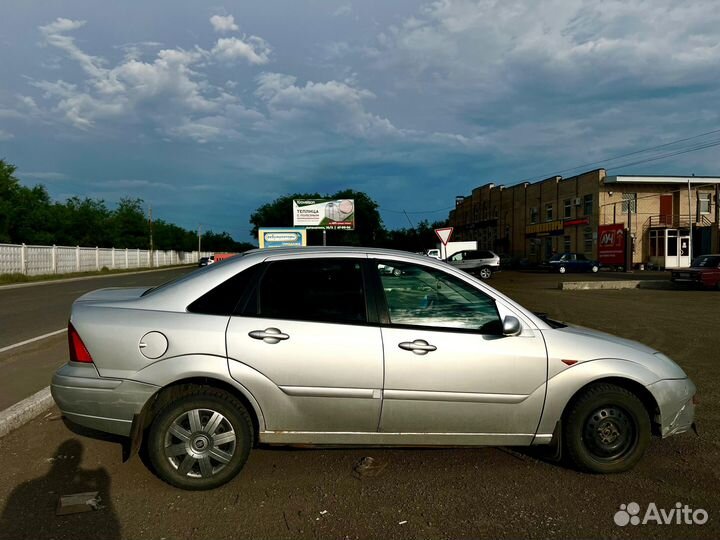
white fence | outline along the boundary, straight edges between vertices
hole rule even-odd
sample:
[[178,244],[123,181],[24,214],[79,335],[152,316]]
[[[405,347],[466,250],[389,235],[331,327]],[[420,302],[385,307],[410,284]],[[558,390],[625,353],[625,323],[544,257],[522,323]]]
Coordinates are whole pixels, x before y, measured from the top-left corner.
[[166,251],[150,250],[56,246],[42,246],[6,244],[0,244],[0,274],[15,273],[31,275],[59,274],[64,273],[98,271],[104,268],[113,269],[125,269],[159,267],[173,265],[198,263],[199,257],[212,255],[204,252],[199,255],[197,251],[189,252]]

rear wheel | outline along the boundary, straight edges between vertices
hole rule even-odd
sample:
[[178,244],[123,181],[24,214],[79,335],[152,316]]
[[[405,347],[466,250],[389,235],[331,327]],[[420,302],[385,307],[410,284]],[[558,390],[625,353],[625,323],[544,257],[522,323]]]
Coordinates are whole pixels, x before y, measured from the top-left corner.
[[490,278],[492,274],[492,270],[488,267],[483,267],[479,269],[479,274],[482,279],[490,279]]
[[597,265],[593,265],[591,268],[591,270],[593,273],[597,273],[599,271],[599,267]]
[[596,473],[617,473],[629,470],[639,461],[648,446],[651,434],[650,418],[646,409],[638,397],[622,387],[610,384],[598,384],[588,388],[572,402],[563,420],[564,441],[566,453],[575,466],[584,471]]
[[181,489],[196,490],[212,489],[229,481],[237,475],[246,462],[253,443],[253,430],[251,420],[245,407],[229,393],[211,388],[198,388],[198,391],[190,390],[187,395],[170,403],[162,409],[151,424],[147,447],[150,460],[158,476],[166,482]]
[[567,271],[565,266],[561,266],[558,268],[558,272],[562,274],[566,273],[566,271]]

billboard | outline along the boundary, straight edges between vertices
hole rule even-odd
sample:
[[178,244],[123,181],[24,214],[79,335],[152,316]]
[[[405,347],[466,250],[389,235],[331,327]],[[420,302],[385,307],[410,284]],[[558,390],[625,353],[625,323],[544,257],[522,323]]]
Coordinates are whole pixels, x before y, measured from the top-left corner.
[[355,226],[355,207],[353,199],[328,200],[324,199],[299,199],[293,201],[293,225],[310,229],[347,230],[354,230]]
[[600,225],[598,229],[598,261],[602,264],[620,266],[625,265],[625,235],[624,224],[612,224],[610,225]]
[[306,232],[304,228],[292,227],[285,228],[261,228],[258,232],[258,240],[260,248],[287,247],[298,246],[307,246]]

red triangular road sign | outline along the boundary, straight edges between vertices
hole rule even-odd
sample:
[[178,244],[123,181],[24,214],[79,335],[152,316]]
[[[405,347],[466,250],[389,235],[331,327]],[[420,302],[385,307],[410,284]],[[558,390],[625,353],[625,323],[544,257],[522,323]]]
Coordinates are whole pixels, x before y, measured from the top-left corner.
[[436,234],[442,243],[443,245],[447,245],[448,241],[452,235],[454,228],[452,227],[445,228],[435,229]]

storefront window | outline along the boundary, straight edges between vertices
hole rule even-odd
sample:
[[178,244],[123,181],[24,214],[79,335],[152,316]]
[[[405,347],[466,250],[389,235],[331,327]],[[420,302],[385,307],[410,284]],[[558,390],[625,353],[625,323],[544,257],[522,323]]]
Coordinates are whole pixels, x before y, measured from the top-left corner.
[[563,250],[565,252],[570,252],[571,250],[571,237],[567,235],[565,237],[564,235]]

